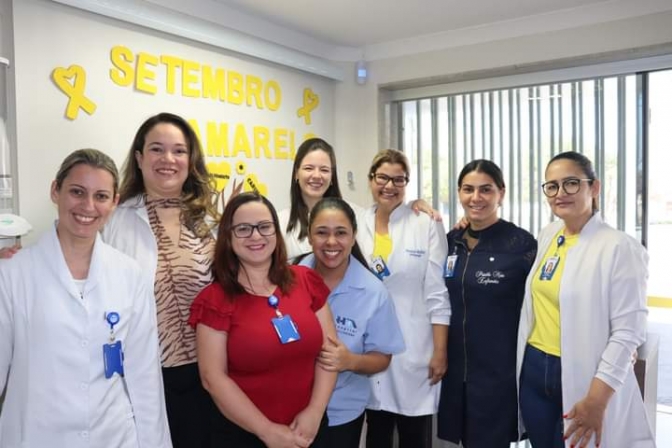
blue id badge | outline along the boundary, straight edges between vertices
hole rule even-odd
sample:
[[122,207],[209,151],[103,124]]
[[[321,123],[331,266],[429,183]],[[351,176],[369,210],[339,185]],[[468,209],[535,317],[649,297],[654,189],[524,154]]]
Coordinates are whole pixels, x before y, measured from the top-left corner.
[[122,341],[117,341],[113,343],[103,345],[104,369],[105,378],[109,379],[116,373],[123,377],[124,376],[123,361]]
[[390,272],[385,262],[382,257],[378,256],[373,259],[371,264],[372,268],[371,269],[374,274],[381,280],[390,275]]
[[544,280],[548,281],[551,280],[558,265],[560,260],[559,256],[552,256],[547,259],[544,264],[541,270],[540,280],[544,281]]
[[271,320],[275,330],[282,344],[285,344],[300,340],[300,336],[297,329],[296,324],[294,323],[289,315],[285,315],[281,317],[272,318]]
[[447,278],[453,278],[455,273],[455,268],[457,263],[458,255],[451,255],[447,257],[446,263],[444,267],[444,277]]

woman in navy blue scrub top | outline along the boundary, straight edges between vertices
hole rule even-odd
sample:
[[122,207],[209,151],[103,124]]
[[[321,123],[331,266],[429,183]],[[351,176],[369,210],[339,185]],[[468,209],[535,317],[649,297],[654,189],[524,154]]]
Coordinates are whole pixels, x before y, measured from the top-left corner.
[[525,281],[535,256],[537,245],[532,234],[498,217],[498,210],[505,196],[505,185],[501,171],[493,162],[481,159],[470,162],[463,169],[458,177],[459,198],[470,226],[453,230],[447,234],[449,248],[445,274],[452,310],[448,342],[448,370],[442,382],[438,419],[438,437],[469,448],[508,448],[511,441],[517,441],[516,346],[518,325],[525,286]]

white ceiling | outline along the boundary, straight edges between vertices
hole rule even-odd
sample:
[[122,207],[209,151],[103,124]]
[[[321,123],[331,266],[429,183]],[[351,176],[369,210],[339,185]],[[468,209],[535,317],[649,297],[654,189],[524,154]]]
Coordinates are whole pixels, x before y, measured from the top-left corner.
[[405,0],[189,0],[145,0],[261,39],[331,61],[364,59],[374,60],[553,31],[572,28],[668,11],[672,11],[672,0]]
[[614,2],[602,0],[414,0],[410,1],[390,0],[289,0],[279,1],[257,0],[214,0],[243,12],[256,16],[337,45],[360,47],[446,31],[472,27],[550,13],[594,4]]

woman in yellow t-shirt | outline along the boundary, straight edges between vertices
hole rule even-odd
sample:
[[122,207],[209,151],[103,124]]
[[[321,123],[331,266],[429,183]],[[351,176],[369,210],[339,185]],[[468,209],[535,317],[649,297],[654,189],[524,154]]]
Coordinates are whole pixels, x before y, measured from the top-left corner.
[[564,152],[553,157],[547,166],[542,189],[554,214],[559,218],[540,232],[537,257],[528,277],[518,336],[519,403],[523,422],[533,447],[600,446],[622,448],[655,446],[633,370],[631,356],[646,337],[646,282],[648,257],[640,242],[602,222],[597,206],[600,185],[589,159],[577,152]]

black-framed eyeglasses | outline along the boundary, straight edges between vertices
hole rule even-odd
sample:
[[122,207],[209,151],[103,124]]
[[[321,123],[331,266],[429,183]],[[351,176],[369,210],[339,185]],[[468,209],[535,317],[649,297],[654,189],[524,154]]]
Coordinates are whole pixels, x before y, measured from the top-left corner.
[[584,178],[568,178],[559,183],[556,181],[550,181],[545,183],[541,185],[543,191],[546,196],[550,198],[554,197],[558,195],[560,188],[560,184],[566,194],[571,195],[577,194],[580,190],[582,180],[591,183],[595,180],[594,179]]
[[262,221],[256,224],[243,223],[236,225],[232,227],[232,231],[235,237],[240,238],[246,238],[251,237],[255,229],[256,229],[261,236],[273,236],[276,232],[275,224],[271,221]]
[[391,177],[387,175],[380,173],[371,173],[370,177],[377,185],[382,186],[386,186],[391,180],[395,187],[403,187],[407,185],[410,179],[406,176],[399,176]]

